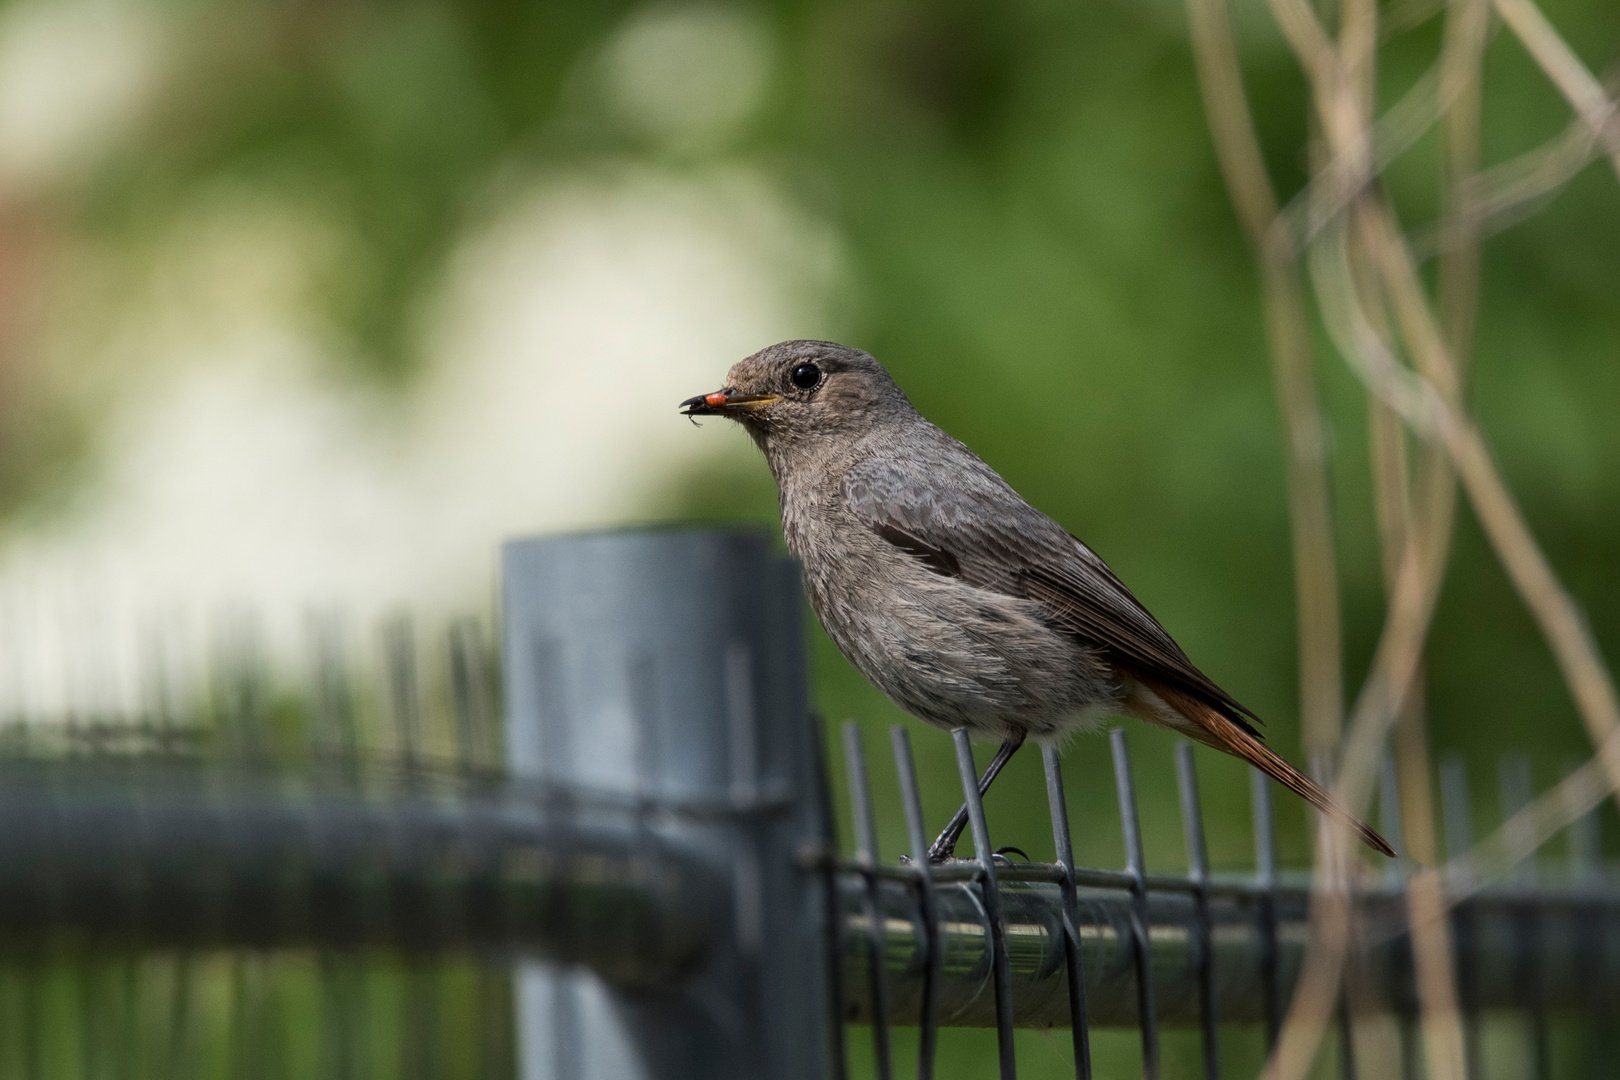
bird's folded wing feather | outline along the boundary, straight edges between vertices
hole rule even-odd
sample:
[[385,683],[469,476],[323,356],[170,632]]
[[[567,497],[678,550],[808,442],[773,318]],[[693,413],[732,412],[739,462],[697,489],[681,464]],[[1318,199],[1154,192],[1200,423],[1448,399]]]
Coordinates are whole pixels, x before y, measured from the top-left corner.
[[1051,519],[1030,506],[1002,478],[959,443],[940,433],[940,442],[907,459],[869,458],[848,469],[842,484],[846,505],[881,537],[935,571],[971,585],[1040,603],[1054,626],[1106,652],[1112,661],[1138,675],[1179,687],[1218,708],[1253,733],[1245,719],[1259,720],[1193,665],[1173,639],[1096,554]]

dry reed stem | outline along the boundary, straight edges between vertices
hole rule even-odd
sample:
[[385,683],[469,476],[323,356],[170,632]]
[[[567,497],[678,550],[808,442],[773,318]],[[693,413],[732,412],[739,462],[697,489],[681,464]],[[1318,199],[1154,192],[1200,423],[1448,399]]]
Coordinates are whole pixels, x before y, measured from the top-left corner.
[[[1503,480],[1478,429],[1468,419],[1441,409],[1437,415],[1439,437],[1443,439],[1481,524],[1510,577],[1546,637],[1595,747],[1602,747],[1620,728],[1620,708],[1611,678],[1577,604],[1562,587],[1532,535]],[[1608,768],[1610,788],[1620,791],[1620,760]]]
[[[1416,679],[1449,548],[1452,497],[1448,471],[1429,454],[1420,484],[1422,513],[1420,527],[1406,529],[1384,629],[1370,673],[1350,722],[1337,788],[1340,798],[1354,810],[1363,807],[1370,796],[1381,748]],[[1342,222],[1312,250],[1312,273],[1321,307],[1336,344],[1358,371],[1376,372],[1400,383],[1403,370],[1363,309],[1369,290],[1356,284],[1350,265],[1349,223]],[[1314,904],[1311,946],[1282,1038],[1268,1068],[1268,1076],[1301,1077],[1310,1066],[1331,1018],[1334,985],[1342,972],[1349,941],[1329,919],[1331,908]],[[1448,1069],[1460,1044],[1460,1029],[1455,1022],[1455,995],[1441,994],[1425,1003],[1431,1065]],[[1430,987],[1450,982],[1449,944],[1442,939],[1426,943]],[[1364,197],[1353,219],[1361,238],[1376,227],[1375,203]],[[1427,385],[1405,389],[1420,396]],[[1404,301],[1395,304],[1399,316]]]
[[[1409,242],[1419,256],[1447,255],[1456,245],[1492,235],[1531,215],[1596,158],[1597,138],[1582,118],[1575,116],[1562,132],[1535,148],[1482,171],[1454,172],[1455,183],[1448,186],[1446,211],[1439,220],[1416,231]],[[1608,93],[1620,93],[1620,61],[1608,66],[1601,80]],[[1447,289],[1443,279],[1441,290],[1442,323],[1446,323]],[[1467,352],[1453,345],[1453,355]],[[1482,5],[1486,0],[1467,0]]]
[[[1419,141],[1435,123],[1461,109],[1478,119],[1478,59],[1489,24],[1489,0],[1467,0],[1470,10],[1462,34],[1454,33],[1455,13],[1447,21],[1447,41],[1440,57],[1381,115],[1372,118],[1369,88],[1361,88],[1358,106],[1364,109],[1357,132],[1347,152],[1336,152],[1327,165],[1313,171],[1314,175],[1281,213],[1296,248],[1304,248],[1323,227],[1344,211],[1377,175]],[[1471,66],[1456,59],[1471,50],[1476,60]],[[1366,49],[1365,32],[1355,48],[1358,54]]]
[[1261,1073],[1261,1080],[1286,1080],[1303,1077],[1315,1059],[1328,1024],[1333,1016],[1345,977],[1348,960],[1348,943],[1352,934],[1352,902],[1344,875],[1350,866],[1346,847],[1351,841],[1347,830],[1319,815],[1317,835],[1317,864],[1313,873],[1309,918],[1310,938],[1295,989],[1276,1042]]
[[[1336,794],[1353,811],[1364,807],[1371,794],[1381,747],[1415,684],[1449,546],[1448,528],[1409,529],[1390,591],[1390,601],[1378,647],[1349,724]],[[1349,948],[1348,921],[1337,916],[1336,906],[1349,901],[1321,888],[1313,895],[1310,942],[1282,1035],[1264,1073],[1268,1080],[1299,1080],[1309,1071],[1332,1017],[1333,1005]],[[1347,243],[1348,223],[1342,222],[1323,237],[1311,251],[1312,278],[1330,335],[1353,368],[1388,374],[1406,394],[1395,393],[1401,414],[1412,404],[1404,399],[1419,390],[1401,381],[1404,373],[1364,313],[1350,270]],[[1332,853],[1350,842],[1345,829],[1335,823],[1327,823],[1317,873],[1333,873]],[[1444,1003],[1430,1011],[1441,1034],[1445,1031]],[[1431,1057],[1442,1066],[1448,1060],[1443,1050]]]
[[1332,42],[1316,13],[1305,0],[1267,0],[1271,13],[1302,66],[1313,87],[1336,86],[1340,76],[1339,62]]
[[[1389,611],[1369,675],[1352,714],[1336,789],[1340,800],[1355,811],[1367,803],[1383,743],[1416,678],[1443,571],[1449,530],[1431,528],[1407,530],[1391,592]],[[1346,965],[1351,930],[1349,898],[1343,891],[1347,868],[1334,860],[1342,858],[1350,838],[1336,822],[1324,823],[1312,900],[1310,944],[1282,1034],[1263,1075],[1276,1080],[1303,1077],[1311,1066],[1331,1019]],[[1355,342],[1338,335],[1340,347],[1354,363],[1395,368],[1395,361],[1366,318],[1351,274],[1345,241],[1348,225],[1342,221],[1312,252],[1312,274],[1324,312],[1354,313],[1355,318],[1327,318],[1330,330],[1354,327]]]
[[[1376,217],[1372,231],[1384,277],[1398,313],[1410,316],[1414,324],[1408,341],[1426,378],[1443,386],[1440,394],[1430,398],[1429,418],[1406,417],[1415,430],[1443,444],[1498,558],[1546,637],[1594,746],[1600,749],[1620,727],[1620,706],[1611,677],[1577,605],[1561,585],[1532,534],[1473,420],[1454,403],[1457,373],[1423,300],[1414,261],[1386,208]],[[1610,771],[1610,781],[1620,792],[1620,767]]]
[[1375,107],[1377,50],[1378,44],[1378,16],[1376,0],[1340,0],[1340,31],[1336,53],[1344,78],[1344,90],[1347,96],[1347,108],[1361,143],[1370,140]]
[[[1436,500],[1447,512],[1432,530],[1403,529],[1405,540],[1395,534],[1395,525],[1406,517],[1401,439],[1375,400],[1372,413],[1378,470],[1387,496],[1381,519],[1389,553],[1401,552],[1392,580],[1390,605],[1375,662],[1353,714],[1338,784],[1339,795],[1354,810],[1368,801],[1381,745],[1415,681],[1449,547],[1449,499]],[[1332,1006],[1350,946],[1347,921],[1342,929],[1331,904],[1313,902],[1311,946],[1280,1042],[1267,1067],[1268,1077],[1302,1077],[1314,1059],[1331,1018]],[[1375,9],[1360,5],[1346,28],[1338,77],[1333,77],[1334,64],[1322,57],[1300,59],[1311,75],[1318,114],[1336,159],[1365,155],[1371,119],[1371,56],[1364,51],[1369,40],[1376,41]],[[1424,1007],[1430,1063],[1449,1078],[1460,1040],[1453,992],[1425,997]],[[1324,309],[1332,303],[1323,293],[1344,292],[1343,302],[1358,313],[1379,291],[1354,279],[1342,223],[1335,231],[1342,275],[1325,276],[1313,262],[1313,278]],[[1451,986],[1448,941],[1428,941],[1425,987]],[[1296,25],[1307,25],[1309,10],[1298,0],[1273,0],[1273,10]],[[1378,335],[1364,317],[1355,325],[1359,334]],[[1387,357],[1390,351],[1379,341],[1368,357]],[[1295,33],[1290,39],[1309,48],[1309,35]],[[1365,213],[1353,214],[1358,233]]]
[[1365,152],[1358,142],[1349,152],[1333,156],[1325,166],[1314,171],[1306,186],[1284,208],[1279,226],[1286,230],[1295,249],[1302,249],[1328,224],[1344,211],[1382,170],[1416,144],[1441,116],[1448,101],[1442,95],[1441,71],[1437,65],[1429,70],[1387,111],[1373,122],[1367,136],[1371,149]]
[[[1434,868],[1439,856],[1423,694],[1417,693],[1395,729],[1403,824],[1409,853],[1421,865],[1406,885],[1407,917],[1413,944],[1414,970],[1423,1014],[1424,1042],[1430,1078],[1465,1078],[1467,1062],[1444,876]],[[1444,205],[1451,223],[1444,235],[1445,253],[1439,269],[1439,307],[1444,343],[1454,360],[1459,398],[1470,355],[1477,311],[1480,263],[1479,224],[1449,213],[1466,196],[1479,167],[1483,52],[1489,26],[1489,0],[1449,0],[1439,67],[1441,74]],[[1454,520],[1456,484],[1449,464],[1435,446],[1425,445],[1423,468],[1430,528],[1438,533],[1433,542],[1448,547]]]
[[[1337,750],[1342,689],[1336,571],[1320,417],[1312,373],[1304,301],[1291,245],[1277,227],[1277,200],[1267,176],[1244,93],[1225,0],[1187,0],[1196,62],[1215,148],[1233,203],[1260,265],[1279,401],[1289,430],[1289,478],[1300,623],[1302,707],[1306,748],[1313,759]],[[1342,941],[1349,937],[1350,899],[1343,888],[1315,889],[1312,901],[1312,932]],[[1331,966],[1312,969],[1300,994],[1318,1004],[1314,1011],[1330,1013],[1340,985],[1345,952],[1330,949]],[[1326,832],[1318,853],[1341,849],[1345,840]],[[1318,871],[1317,882],[1338,877],[1332,860]],[[1313,35],[1312,16],[1298,33]]]
[[[1416,274],[1414,261],[1388,207],[1364,193],[1364,182],[1347,184],[1359,193],[1351,215],[1360,247],[1374,265],[1422,377],[1398,363],[1364,311],[1366,295],[1353,279],[1343,221],[1312,247],[1312,277],[1325,320],[1341,352],[1372,394],[1447,457],[1428,452],[1422,478],[1424,528],[1408,529],[1377,654],[1350,724],[1337,790],[1354,810],[1368,798],[1379,746],[1415,683],[1449,542],[1454,490],[1449,465],[1455,466],[1499,558],[1542,626],[1596,744],[1608,748],[1607,732],[1619,727],[1612,684],[1573,604],[1558,585],[1460,401],[1460,375],[1447,344],[1465,356],[1472,331],[1472,298],[1477,287],[1477,230],[1449,230],[1445,246],[1465,253],[1447,274],[1443,338]],[[1337,51],[1306,0],[1270,0],[1272,10],[1311,81],[1315,106],[1342,182],[1319,184],[1335,201],[1344,181],[1372,175],[1369,94],[1372,49],[1376,49],[1375,9],[1363,0],[1345,3],[1346,26]],[[1345,838],[1325,830],[1312,915],[1312,944],[1281,1040],[1266,1069],[1269,1077],[1301,1077],[1314,1058],[1340,986],[1350,928],[1342,869],[1334,854]],[[1448,113],[1460,101],[1461,118],[1448,129],[1449,210],[1477,161],[1477,65],[1485,30],[1478,10],[1458,1],[1441,65]],[[1211,121],[1240,213],[1245,200],[1227,160],[1256,145],[1223,12],[1221,22],[1226,52],[1210,48],[1208,27],[1200,35],[1197,16],[1210,14],[1209,0],[1188,0]],[[1436,1021],[1429,1044],[1431,1070],[1452,1074],[1462,1061],[1443,925],[1444,884],[1438,876],[1423,875],[1413,898],[1415,926],[1440,928],[1421,949],[1427,971],[1419,974]],[[1571,74],[1586,74],[1555,34],[1527,0],[1497,0],[1498,8],[1516,8],[1517,21],[1502,13],[1607,144],[1612,106]],[[1620,778],[1620,752],[1602,755],[1610,779]],[[1285,245],[1274,237],[1257,246],[1270,257]],[[1218,99],[1210,87],[1238,87],[1238,95]]]
[[1620,112],[1599,83],[1532,0],[1494,0],[1495,9],[1547,75],[1605,147],[1616,173],[1620,178]]
[[[1605,792],[1620,791],[1620,710],[1613,683],[1578,608],[1561,586],[1541,552],[1500,475],[1478,429],[1467,416],[1450,408],[1433,387],[1412,373],[1400,370],[1388,356],[1356,368],[1371,390],[1392,404],[1414,430],[1445,447],[1495,552],[1545,634],[1598,754],[1545,798],[1534,815],[1516,815],[1509,824],[1522,831],[1527,821],[1535,820],[1543,830],[1575,796],[1590,790],[1591,775],[1602,772]],[[1379,242],[1396,287],[1408,290],[1418,287],[1410,257],[1385,217]],[[1428,359],[1442,376],[1450,362],[1442,350]],[[1528,833],[1509,831],[1506,826],[1500,835],[1523,842]],[[1417,341],[1437,342],[1437,335],[1419,332]],[[1364,345],[1373,335],[1366,329],[1360,335]],[[1491,841],[1499,849],[1504,841]]]
[[[1338,295],[1340,333],[1334,335],[1349,347],[1354,369],[1371,391],[1396,410],[1417,434],[1444,446],[1496,555],[1546,637],[1595,747],[1601,747],[1620,727],[1620,705],[1606,667],[1574,600],[1563,590],[1520,513],[1475,423],[1464,413],[1453,407],[1428,379],[1402,368],[1382,347],[1350,289],[1318,287],[1326,315]],[[1377,240],[1379,262],[1396,311],[1413,315],[1416,324],[1408,341],[1421,368],[1455,388],[1456,375],[1422,299],[1412,258],[1386,212],[1375,216],[1370,234]],[[1611,784],[1620,791],[1620,765],[1619,761],[1609,774]],[[1343,277],[1348,272],[1327,267],[1324,275]],[[1353,743],[1358,734],[1353,725],[1349,736]]]
[[1420,1005],[1425,1055],[1431,1080],[1464,1080],[1466,1073],[1463,1034],[1443,877],[1435,867],[1438,852],[1426,726],[1421,692],[1415,692],[1395,728],[1396,763],[1404,833],[1408,852],[1420,865],[1408,880],[1405,898],[1413,949],[1414,973]]
[[1446,0],[1391,0],[1385,10],[1382,21],[1381,40],[1387,40],[1394,36],[1416,28],[1446,9]]
[[[1394,725],[1395,760],[1405,854],[1420,865],[1408,882],[1404,897],[1413,946],[1414,972],[1428,1076],[1436,1080],[1464,1080],[1462,1035],[1449,926],[1441,917],[1446,910],[1441,880],[1432,867],[1436,860],[1433,795],[1429,777],[1426,714],[1420,666]],[[1417,540],[1406,456],[1406,434],[1400,419],[1375,399],[1369,398],[1374,480],[1387,588],[1395,589],[1405,545]],[[1449,534],[1449,519],[1439,525]]]
[[1499,826],[1497,830],[1445,864],[1443,870],[1449,904],[1455,904],[1478,892],[1485,884],[1502,877],[1573,822],[1596,808],[1612,791],[1608,772],[1620,764],[1620,732],[1606,741],[1596,755]]
[[[1410,254],[1387,206],[1367,199],[1363,206],[1376,206],[1376,212],[1360,215],[1407,342],[1428,386],[1400,386],[1399,367],[1390,356],[1375,364],[1356,365],[1371,389],[1390,400],[1403,399],[1409,407],[1402,410],[1416,431],[1439,439],[1456,468],[1500,561],[1541,627],[1570,688],[1595,746],[1603,747],[1620,722],[1612,681],[1573,600],[1563,591],[1518,510],[1478,430],[1459,405],[1459,376],[1432,318]],[[1355,346],[1373,356],[1378,351],[1375,333],[1363,314],[1355,327]],[[1345,772],[1374,767],[1372,761],[1352,752],[1345,753]],[[1602,756],[1613,784],[1620,790],[1620,764]],[[1353,307],[1356,302],[1347,272],[1338,288]],[[1354,744],[1361,733],[1353,720],[1349,737]],[[1324,118],[1343,112],[1322,106]],[[1357,785],[1346,783],[1348,797]],[[1419,399],[1426,408],[1412,409]]]
[[[1318,887],[1312,892],[1311,947],[1278,1045],[1266,1065],[1269,1077],[1302,1076],[1314,1057],[1341,987],[1351,931],[1348,893],[1342,890],[1347,866],[1341,860],[1347,839],[1329,825],[1319,846]],[[1199,65],[1215,136],[1227,175],[1256,176],[1260,180],[1233,194],[1240,207],[1255,203],[1254,190],[1270,194],[1241,89],[1241,78],[1223,10],[1216,35],[1210,31],[1209,7],[1189,2]],[[1273,0],[1273,9],[1312,75],[1327,130],[1351,170],[1366,170],[1367,140],[1346,148],[1346,137],[1367,129],[1355,122],[1358,109],[1342,78],[1325,35],[1310,8],[1296,0]],[[1269,258],[1286,247],[1272,229],[1258,251]],[[1244,171],[1227,163],[1243,157],[1244,150],[1253,166]],[[1406,623],[1427,623],[1427,613],[1414,609]],[[1365,23],[1373,10],[1364,4],[1352,15]],[[1360,33],[1359,40],[1376,39],[1374,30]],[[1406,589],[1406,595],[1421,597],[1425,589]],[[1238,95],[1220,89],[1239,86]]]
[[[1406,854],[1420,864],[1405,892],[1428,1075],[1435,1080],[1463,1080],[1463,1046],[1449,928],[1442,917],[1445,909],[1441,880],[1432,869],[1437,857],[1421,671],[1419,667],[1395,721],[1394,736],[1398,791]],[[1425,483],[1418,488],[1431,512],[1420,519],[1416,516],[1408,470],[1405,429],[1398,417],[1378,400],[1368,396],[1374,485],[1386,584],[1391,591],[1397,587],[1401,560],[1408,544],[1420,545],[1425,541],[1416,530],[1427,526],[1438,555],[1449,549],[1454,485],[1442,458],[1432,447],[1424,446]],[[1362,302],[1379,324],[1380,337],[1387,340],[1382,314],[1382,299],[1374,283],[1361,283]],[[1441,557],[1436,574],[1444,572]]]
[[1296,259],[1290,247],[1270,244],[1278,207],[1250,119],[1225,0],[1187,0],[1196,63],[1218,160],[1236,211],[1259,264],[1272,360],[1274,384],[1287,438],[1286,456],[1300,656],[1300,692],[1303,742],[1308,759],[1336,752],[1340,738],[1343,694],[1338,585],[1323,425],[1313,371],[1307,312]]
[[1464,381],[1470,362],[1477,311],[1480,270],[1480,234],[1483,221],[1462,212],[1475,187],[1480,165],[1480,134],[1482,115],[1482,64],[1490,17],[1489,0],[1449,0],[1440,64],[1442,81],[1451,92],[1442,120],[1444,151],[1442,162],[1443,195],[1438,300],[1443,337],[1457,369],[1459,382]]

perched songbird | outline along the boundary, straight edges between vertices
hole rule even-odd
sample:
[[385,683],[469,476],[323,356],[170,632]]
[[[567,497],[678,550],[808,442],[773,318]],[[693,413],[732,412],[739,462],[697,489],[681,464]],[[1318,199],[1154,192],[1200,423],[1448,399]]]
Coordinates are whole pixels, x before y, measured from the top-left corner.
[[[979,786],[984,790],[1026,738],[1052,744],[1111,715],[1127,715],[1160,725],[1250,762],[1324,811],[1350,822],[1367,844],[1387,855],[1395,854],[1383,837],[1339,807],[1323,789],[1271,750],[1253,726],[1260,720],[1190,662],[1180,647],[1094,552],[1030,504],[972,451],[923,417],[868,353],[829,342],[791,341],[772,346],[733,366],[724,389],[682,402],[686,416],[720,415],[740,422],[763,452],[777,483],[786,545],[802,565],[808,600],[830,637],[854,666],[900,707],[932,725],[1002,741]],[[967,818],[959,812],[931,850],[934,860],[950,857]]]

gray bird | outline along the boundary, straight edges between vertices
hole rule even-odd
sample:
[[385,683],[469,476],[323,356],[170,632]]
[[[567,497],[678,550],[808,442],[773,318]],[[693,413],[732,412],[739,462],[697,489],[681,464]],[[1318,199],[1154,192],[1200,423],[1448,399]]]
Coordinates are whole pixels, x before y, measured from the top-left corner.
[[[1379,834],[1338,806],[1323,789],[1268,748],[1254,725],[1260,720],[1193,665],[1173,639],[1094,552],[1027,501],[967,447],[924,418],[870,354],[831,342],[789,341],[766,348],[732,367],[725,389],[682,402],[685,416],[720,415],[740,422],[764,453],[778,486],[787,549],[802,563],[807,598],[828,634],[852,665],[900,707],[932,725],[1000,740],[1001,746],[979,783],[982,793],[1026,739],[1052,745],[1113,715],[1126,715],[1164,726],[1251,763],[1319,808],[1351,824],[1367,844],[1388,856],[1395,852]],[[967,818],[964,807],[934,843],[931,858],[950,858]]]

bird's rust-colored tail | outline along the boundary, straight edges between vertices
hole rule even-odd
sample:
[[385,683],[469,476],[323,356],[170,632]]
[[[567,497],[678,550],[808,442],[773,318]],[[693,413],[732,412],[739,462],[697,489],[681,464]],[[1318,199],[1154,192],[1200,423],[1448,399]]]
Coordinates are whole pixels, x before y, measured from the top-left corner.
[[[1273,751],[1261,740],[1213,706],[1187,692],[1154,680],[1138,676],[1138,680],[1164,703],[1191,723],[1167,725],[1207,745],[1246,760],[1323,812],[1350,826],[1368,846],[1386,856],[1394,857],[1397,853],[1380,834],[1341,806],[1328,792]],[[1166,724],[1163,716],[1148,716],[1146,712],[1132,707],[1131,714],[1158,724]]]

